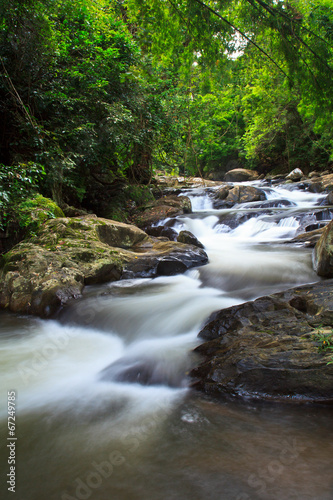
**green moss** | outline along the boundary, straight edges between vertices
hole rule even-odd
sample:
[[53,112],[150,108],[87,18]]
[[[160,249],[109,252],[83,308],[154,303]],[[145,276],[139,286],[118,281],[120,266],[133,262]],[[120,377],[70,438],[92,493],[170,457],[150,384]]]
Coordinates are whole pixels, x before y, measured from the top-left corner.
[[140,206],[148,204],[146,203],[154,202],[155,200],[150,187],[145,185],[128,185],[124,190],[125,195],[128,200],[134,201],[137,207]]
[[22,253],[19,248],[15,248],[7,253],[3,257],[5,260],[5,262],[14,262],[24,260],[26,253],[23,249]]
[[107,214],[107,218],[111,219],[112,220],[120,222],[125,222],[125,224],[128,220],[129,215],[126,210],[125,210],[122,208],[113,207],[109,213]]
[[36,195],[34,198],[28,199],[18,205],[17,216],[18,223],[21,228],[26,228],[28,235],[32,235],[39,228],[41,224],[50,219],[64,217],[63,211],[51,199],[43,197],[42,195]]
[[0,269],[2,269],[5,275],[8,272],[17,270],[19,266],[18,262],[24,259],[24,255],[23,254],[10,251],[6,254],[1,257],[0,260]]
[[[50,212],[53,216],[47,217],[50,218],[65,217],[63,212],[54,201],[48,198],[43,197],[42,195],[38,194],[34,198],[26,200],[19,205],[19,209],[23,211],[33,211],[37,209],[43,210],[45,212]],[[44,215],[37,214],[41,217]]]
[[86,231],[90,231],[91,229],[90,225],[86,224],[80,219],[73,219],[68,223],[68,227],[72,229],[74,229]]
[[83,251],[78,252],[71,257],[76,261],[81,262],[93,262],[96,258],[95,254],[91,251],[87,251],[83,250]]

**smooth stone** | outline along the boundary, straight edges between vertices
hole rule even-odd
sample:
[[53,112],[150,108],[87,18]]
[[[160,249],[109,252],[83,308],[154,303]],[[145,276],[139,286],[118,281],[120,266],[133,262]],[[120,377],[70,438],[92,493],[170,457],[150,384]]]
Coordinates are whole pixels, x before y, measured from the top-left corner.
[[214,314],[214,318],[200,332],[199,337],[207,341],[194,350],[203,356],[202,362],[190,373],[194,380],[193,386],[204,393],[223,398],[228,397],[239,397],[269,401],[325,403],[333,404],[333,365],[326,364],[331,360],[330,353],[319,353],[314,337],[322,328],[332,333],[333,315],[333,279],[320,282],[292,289],[222,310]]
[[240,182],[251,181],[256,180],[259,176],[258,172],[257,172],[253,170],[238,168],[230,170],[224,175],[224,181],[227,182]]

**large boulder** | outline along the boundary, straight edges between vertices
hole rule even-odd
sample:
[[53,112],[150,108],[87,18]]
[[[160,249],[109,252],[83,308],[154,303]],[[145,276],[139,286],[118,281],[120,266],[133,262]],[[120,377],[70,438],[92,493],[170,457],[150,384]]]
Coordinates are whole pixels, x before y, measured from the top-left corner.
[[256,180],[259,176],[258,172],[252,170],[239,168],[235,168],[237,169],[229,170],[224,176],[224,181],[229,182],[240,182],[251,181]]
[[333,402],[333,365],[328,364],[331,358],[330,352],[319,352],[318,347],[323,348],[323,332],[328,336],[332,335],[333,309],[333,279],[288,290],[284,292],[265,297],[220,311],[215,316],[203,329],[199,335],[205,342],[195,350],[204,357],[201,364],[190,373],[195,378],[194,387],[208,394],[220,396],[237,396],[265,400],[273,400],[295,402]]
[[221,200],[225,200],[227,197],[229,193],[229,192],[233,187],[234,186],[227,184],[225,184],[215,191],[214,197],[217,199]]
[[323,230],[322,234],[314,249],[313,258],[314,268],[318,275],[327,278],[333,278],[333,221],[331,221]]
[[60,218],[48,221],[41,226],[36,235],[28,241],[22,241],[0,259],[0,308],[6,308],[14,312],[34,314],[44,317],[48,317],[69,300],[80,296],[84,286],[131,277],[146,277],[183,272],[190,267],[207,263],[207,255],[203,250],[191,245],[150,237],[143,231],[135,226],[92,216],[83,218]]
[[227,202],[236,203],[243,203],[261,201],[266,200],[266,196],[263,190],[257,188],[252,186],[247,186],[241,185],[234,187],[230,190],[226,199]]
[[145,228],[157,223],[162,220],[171,217],[192,212],[191,200],[186,196],[179,196],[171,195],[169,196],[165,196],[145,207],[145,209],[138,212],[134,218],[134,222],[141,228]]
[[323,173],[321,177],[321,180],[323,188],[328,190],[329,191],[333,191],[333,174],[326,172],[328,173]]
[[294,182],[300,181],[304,175],[301,169],[297,168],[292,171],[286,176],[286,180],[290,180]]
[[255,187],[247,185],[238,185],[228,188],[224,186],[218,190],[215,196],[215,200],[214,205],[215,208],[231,207],[236,204],[243,203],[254,202],[266,200],[266,196],[264,191]]

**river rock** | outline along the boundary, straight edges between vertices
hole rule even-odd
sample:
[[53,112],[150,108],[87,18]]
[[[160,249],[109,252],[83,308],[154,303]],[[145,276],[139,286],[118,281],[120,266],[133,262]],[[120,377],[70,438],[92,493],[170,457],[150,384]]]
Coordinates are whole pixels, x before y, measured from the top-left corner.
[[301,169],[297,168],[295,169],[289,173],[286,177],[287,180],[296,181],[300,181],[301,179],[304,175]]
[[122,278],[126,279],[130,278],[147,277],[152,277],[164,275],[172,275],[182,273],[192,267],[200,266],[208,262],[208,258],[206,252],[202,249],[192,245],[161,239],[155,239],[153,238],[145,244],[135,248],[130,252],[122,253],[121,257],[123,261],[123,271]]
[[204,248],[204,245],[198,240],[194,234],[189,231],[185,230],[184,230],[180,232],[177,239],[178,242],[183,243],[190,244],[200,248]]
[[314,268],[318,275],[327,278],[333,278],[333,221],[331,221],[323,230],[322,234],[314,249],[313,258]]
[[229,192],[233,187],[234,186],[227,185],[223,185],[217,190],[216,191],[214,197],[217,199],[221,200],[225,200],[227,197],[229,193]]
[[219,183],[215,181],[221,180],[223,179],[216,179],[208,180],[201,177],[190,177],[166,175],[155,175],[155,181],[159,188],[175,188],[173,189],[181,188],[209,186],[213,187],[219,184]]
[[320,178],[321,175],[320,172],[316,171],[312,171],[308,174],[308,178],[311,179],[316,178]]
[[322,173],[321,178],[321,182],[323,186],[323,188],[328,190],[329,191],[333,191],[333,174],[329,173]]
[[[266,196],[264,191],[255,187],[246,185],[238,185],[227,189],[227,188],[219,190],[216,194],[217,199],[214,203],[214,208],[222,208],[224,207],[229,208],[237,204],[241,203],[254,202],[266,200]],[[226,193],[226,195],[223,199],[223,197]]]
[[172,195],[170,196],[166,196],[159,199],[147,206],[134,217],[134,222],[142,229],[157,223],[162,220],[170,217],[174,217],[178,215],[190,213],[192,212],[191,200],[186,196],[176,196]]
[[177,241],[178,236],[178,232],[174,229],[171,227],[169,227],[161,225],[162,226],[149,226],[149,227],[145,229],[145,231],[148,235],[156,237],[165,237],[170,240],[173,241]]
[[5,308],[13,312],[35,314],[44,317],[48,317],[69,300],[80,296],[84,286],[131,277],[151,277],[163,274],[173,274],[184,271],[193,266],[201,265],[207,262],[207,254],[195,246],[162,239],[149,237],[145,232],[135,226],[105,219],[93,217],[83,218],[59,218],[48,221],[40,227],[35,237],[20,243],[0,259],[0,308]]
[[180,186],[179,185],[179,181],[177,176],[165,175],[156,175],[155,178],[155,180],[159,186],[176,187]]
[[333,280],[329,280],[292,289],[219,311],[200,333],[199,337],[207,341],[195,350],[204,357],[201,364],[190,373],[195,378],[194,387],[208,394],[221,397],[230,396],[238,396],[255,399],[294,402],[310,402],[333,403],[333,365],[327,365],[331,358],[329,353],[319,353],[315,336],[321,329],[332,334],[333,310]]
[[323,232],[324,228],[320,227],[318,229],[310,230],[306,231],[305,233],[301,233],[297,235],[292,239],[287,241],[287,244],[292,244],[296,243],[309,248],[314,248],[315,246],[318,242]]
[[246,186],[240,185],[242,186],[236,186],[230,190],[226,199],[227,202],[238,203],[243,203],[261,201],[266,200],[266,196],[263,190],[257,188],[252,186]]
[[224,176],[224,181],[229,182],[240,182],[251,181],[256,180],[259,176],[258,172],[252,170],[239,168],[235,168],[237,169],[229,170]]
[[312,183],[311,181],[308,186],[308,190],[313,193],[320,193],[324,191],[324,189],[321,181],[317,179],[312,179]]

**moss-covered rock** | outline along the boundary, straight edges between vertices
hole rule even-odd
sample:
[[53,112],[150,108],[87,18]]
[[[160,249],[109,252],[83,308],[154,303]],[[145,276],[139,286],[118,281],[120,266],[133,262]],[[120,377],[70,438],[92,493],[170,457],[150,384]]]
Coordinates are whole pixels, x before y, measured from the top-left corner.
[[46,198],[39,194],[38,193],[35,197],[27,199],[17,205],[11,213],[7,222],[6,231],[1,231],[0,246],[0,255],[9,251],[15,245],[28,236],[30,236],[36,232],[41,224],[50,219],[53,219],[59,217],[64,217],[63,211],[59,208],[57,204],[50,199]]
[[[195,265],[201,265],[207,261],[207,256],[204,251],[193,246],[149,237],[145,232],[135,226],[91,216],[82,218],[61,218],[49,220],[39,227],[34,237],[20,243],[2,257],[0,264],[0,307],[16,312],[34,314],[44,317],[50,316],[70,299],[78,297],[82,292],[84,286],[117,280],[123,277],[148,277],[160,274],[173,274],[187,269]],[[171,263],[167,269],[159,263],[167,261]]]
[[64,213],[53,200],[46,198],[39,194],[32,198],[30,198],[21,203],[18,207],[17,216],[20,227],[26,227],[28,231],[34,231],[44,222],[49,219],[52,219],[60,217],[64,217]]

